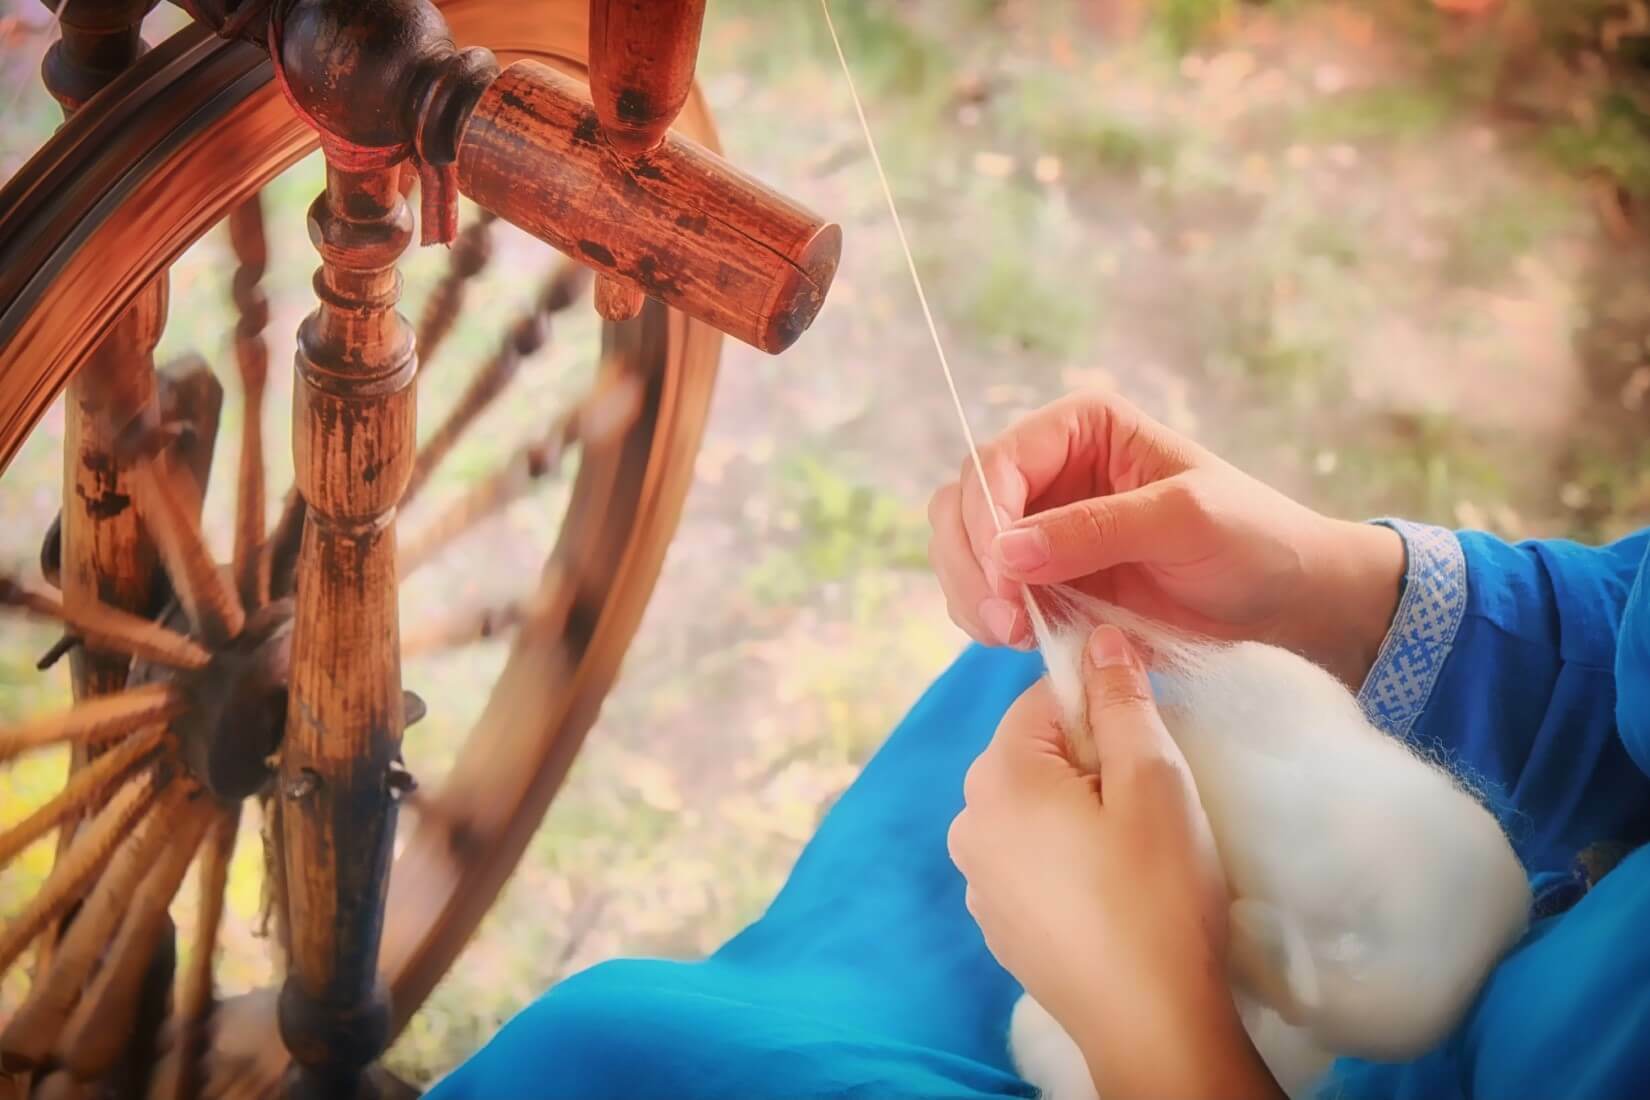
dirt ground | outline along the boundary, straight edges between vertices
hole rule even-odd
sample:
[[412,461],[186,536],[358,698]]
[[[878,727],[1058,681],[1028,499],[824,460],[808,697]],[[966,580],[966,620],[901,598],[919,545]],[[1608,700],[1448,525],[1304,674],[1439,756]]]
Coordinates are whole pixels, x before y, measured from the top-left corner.
[[[1427,39],[1374,3],[1300,2],[1255,6],[1168,0],[1121,20],[1113,4],[920,0],[839,6],[848,46],[976,432],[986,436],[1071,387],[1111,385],[1261,477],[1346,517],[1396,514],[1507,533],[1602,538],[1644,523],[1650,498],[1644,403],[1650,384],[1650,255],[1604,231],[1591,183],[1545,150],[1541,131],[1439,73],[1462,33]],[[778,359],[729,344],[688,511],[622,678],[556,806],[482,932],[396,1047],[391,1063],[422,1082],[453,1064],[559,976],[617,954],[691,956],[709,950],[762,911],[818,818],[929,680],[962,646],[924,564],[926,497],[962,460],[962,441],[836,66],[813,4],[723,0],[711,4],[700,74],[732,160],[842,223],[847,247],[834,291],[812,332]],[[406,594],[408,623],[441,603],[527,588],[559,516],[553,489],[479,532]],[[590,359],[595,326],[585,316],[566,322],[520,386],[463,445],[430,495],[456,492],[484,471],[499,442],[528,430]],[[483,358],[550,258],[540,246],[510,234],[425,395],[422,422],[432,425],[463,386],[462,360]],[[407,665],[405,682],[431,702],[431,717],[408,738],[412,766],[438,769],[478,710],[505,649],[492,643]],[[299,215],[318,183],[311,163],[269,193],[273,363],[287,362],[314,262]],[[36,12],[14,3],[0,71],[0,171],[11,172],[53,124],[33,73],[50,31]],[[0,484],[0,562],[28,562],[54,507],[62,413],[54,410]],[[176,269],[168,354],[196,346],[227,368],[227,246],[214,236]],[[0,625],[0,718],[58,704],[65,686],[32,671],[44,634]],[[247,844],[237,856],[225,984],[232,991],[267,978],[256,938],[257,853]],[[0,777],[4,822],[51,787],[59,762]],[[225,551],[233,451],[221,450],[209,508]],[[0,881],[0,910],[50,865],[44,845]],[[428,253],[409,258],[407,304],[413,314],[441,262]],[[284,440],[290,378],[271,382],[269,439]],[[291,458],[279,457],[270,484],[285,485]]]

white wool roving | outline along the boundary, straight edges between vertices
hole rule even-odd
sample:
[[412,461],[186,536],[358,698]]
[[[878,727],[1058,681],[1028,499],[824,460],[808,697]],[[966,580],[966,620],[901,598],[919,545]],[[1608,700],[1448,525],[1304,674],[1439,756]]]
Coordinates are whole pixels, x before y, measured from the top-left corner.
[[[1352,694],[1329,673],[1285,649],[1256,643],[1222,643],[1188,637],[1071,589],[1038,589],[1033,623],[1076,761],[1095,770],[1095,735],[1087,721],[1081,670],[1084,644],[1095,625],[1109,623],[1125,631],[1148,665],[1164,722],[1190,766],[1229,883],[1232,984],[1249,1034],[1284,1089],[1296,1096],[1340,1054],[1389,1061],[1416,1057],[1441,1041],[1470,1003],[1491,968],[1526,929],[1531,892],[1523,869],[1495,818],[1453,776],[1370,724]],[[1020,1072],[1051,1100],[1094,1097],[1093,1085],[1076,1045],[1027,997],[1015,1008],[1009,1043]]]

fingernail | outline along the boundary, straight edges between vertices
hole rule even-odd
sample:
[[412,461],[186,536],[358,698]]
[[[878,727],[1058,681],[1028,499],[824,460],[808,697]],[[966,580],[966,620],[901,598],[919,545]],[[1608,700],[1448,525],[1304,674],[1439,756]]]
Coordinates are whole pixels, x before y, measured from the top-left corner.
[[988,589],[994,594],[998,592],[1001,579],[1001,573],[999,567],[987,556],[980,561]]
[[1047,537],[1040,529],[1029,527],[1005,532],[997,537],[994,544],[997,555],[1012,571],[1025,572],[1041,568],[1050,558],[1050,549]]
[[1090,660],[1096,668],[1105,668],[1126,665],[1132,662],[1126,638],[1118,628],[1108,625],[1102,625],[1095,630],[1091,636],[1088,649]]
[[1020,612],[1011,602],[997,598],[988,598],[980,604],[979,613],[988,630],[1003,644],[1010,644]]

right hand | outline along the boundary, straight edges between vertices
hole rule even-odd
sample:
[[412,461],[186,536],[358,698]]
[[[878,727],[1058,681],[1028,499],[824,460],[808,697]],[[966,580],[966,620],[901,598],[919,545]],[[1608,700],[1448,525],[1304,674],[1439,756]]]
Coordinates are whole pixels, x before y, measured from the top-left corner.
[[1028,416],[979,449],[981,461],[1005,530],[999,534],[971,460],[965,460],[958,478],[937,491],[930,504],[930,558],[956,624],[982,644],[1030,646],[1031,636],[1021,597],[1022,584],[1066,584],[1168,625],[1218,638],[1258,640],[1284,645],[1320,663],[1355,688],[1368,672],[1392,618],[1404,565],[1402,541],[1388,528],[1340,521],[1320,515],[1247,475],[1108,392],[1071,393]]

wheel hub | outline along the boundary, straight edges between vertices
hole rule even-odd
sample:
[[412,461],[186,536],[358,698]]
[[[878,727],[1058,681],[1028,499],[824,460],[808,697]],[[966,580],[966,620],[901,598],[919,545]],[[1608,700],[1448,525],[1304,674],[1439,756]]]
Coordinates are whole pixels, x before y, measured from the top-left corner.
[[[192,774],[222,801],[235,802],[257,793],[271,778],[285,723],[292,637],[292,600],[283,599],[256,611],[239,636],[213,651],[211,662],[200,671],[184,672],[141,663],[134,664],[129,682],[134,685],[163,679],[184,688],[190,707],[172,723],[182,759]],[[182,633],[190,627],[181,608],[174,604],[162,621]]]

